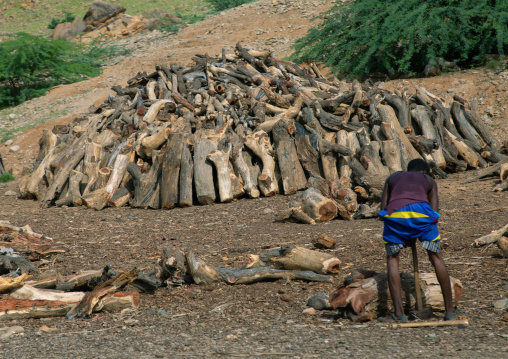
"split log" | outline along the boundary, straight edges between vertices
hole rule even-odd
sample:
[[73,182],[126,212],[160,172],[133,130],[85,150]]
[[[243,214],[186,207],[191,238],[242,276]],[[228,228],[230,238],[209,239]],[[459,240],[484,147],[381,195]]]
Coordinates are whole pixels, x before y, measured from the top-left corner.
[[473,150],[466,144],[457,137],[447,130],[445,130],[451,139],[453,144],[461,156],[468,165],[473,168],[478,168],[480,164],[479,158]]
[[29,300],[13,299],[6,296],[0,299],[0,320],[14,320],[32,318],[45,318],[50,317],[63,316],[77,304],[75,303],[70,303],[55,301],[39,300],[33,301]]
[[130,205],[134,208],[147,208],[150,201],[156,190],[157,189],[162,168],[161,162],[162,154],[156,154],[152,159],[153,165],[147,173],[142,174],[140,169],[136,164],[131,162],[127,166],[127,170],[132,177],[134,182],[135,192],[133,200]]
[[41,138],[39,141],[39,152],[35,161],[35,166],[38,166],[44,159],[53,149],[57,145],[58,137],[50,130],[44,130]]
[[220,202],[223,203],[230,202],[234,199],[232,188],[229,165],[229,158],[231,150],[231,145],[229,145],[227,152],[225,152],[218,150],[214,150],[209,153],[207,157],[215,166],[217,170],[217,183],[218,185]]
[[501,170],[501,168],[503,165],[508,163],[508,158],[500,162],[483,170],[480,171],[475,175],[467,179],[462,182],[464,184],[474,182],[480,179],[498,174]]
[[294,222],[308,224],[315,224],[316,222],[310,216],[303,212],[301,206],[293,207],[286,210],[276,215],[275,222]]
[[488,234],[478,238],[473,242],[473,245],[477,247],[483,246],[489,244],[495,243],[499,241],[501,237],[506,236],[508,236],[508,224],[503,227],[497,230],[495,230]]
[[64,161],[64,163],[58,172],[57,172],[53,181],[48,188],[42,200],[43,205],[49,205],[54,201],[55,197],[59,195],[62,189],[68,180],[69,174],[74,167],[82,160],[85,153],[84,140],[80,139],[75,145],[70,147],[67,151],[68,155]]
[[180,167],[179,190],[179,207],[189,207],[193,205],[193,177],[194,167],[191,153],[188,144],[184,144],[182,154]]
[[71,205],[76,206],[81,206],[82,202],[80,190],[80,185],[82,180],[84,176],[82,172],[77,172],[79,171],[72,170],[69,176],[69,188],[64,198],[60,200],[60,199],[55,202],[55,206],[67,206]]
[[[156,133],[150,136],[145,137],[141,139],[138,144],[136,150],[137,154],[143,158],[150,158],[153,151],[159,149],[166,141],[171,131],[168,127],[163,127]],[[165,125],[169,127],[169,124]]]
[[83,292],[68,292],[48,290],[44,290],[33,287],[29,285],[25,285],[8,294],[13,299],[29,300],[34,301],[38,300],[49,301],[56,301],[68,303],[77,303],[81,301],[86,294]]
[[298,280],[322,282],[333,282],[333,276],[317,274],[311,271],[296,271],[282,270],[266,267],[262,267],[250,269],[238,269],[210,267],[203,261],[190,252],[187,256],[188,264],[192,278],[196,284],[210,284],[216,282],[222,282],[228,284],[250,284],[262,281],[271,281],[281,279],[288,280]]
[[392,139],[388,140],[382,141],[381,145],[381,149],[382,157],[385,163],[389,170],[390,174],[398,171],[402,171],[402,169],[400,149],[397,145],[397,141]]
[[119,208],[127,204],[131,198],[132,196],[131,190],[130,190],[126,187],[122,187],[115,191],[115,192],[113,196],[108,200],[107,205],[109,207],[115,208]]
[[401,141],[401,153],[402,163],[407,163],[413,159],[421,158],[418,152],[414,149],[409,140],[406,136],[404,129],[402,128],[392,107],[385,105],[379,105],[377,108],[379,114],[382,122],[391,122],[396,133]]
[[43,181],[43,178],[49,165],[68,148],[68,144],[62,141],[60,144],[52,148],[40,163],[38,167],[31,173],[26,182],[22,182],[19,189],[21,194],[24,198],[42,200],[43,194],[40,188],[41,181]]
[[138,275],[138,270],[134,268],[131,271],[122,273],[96,286],[92,292],[86,294],[84,298],[73,308],[66,314],[66,319],[72,319],[76,317],[81,318],[89,318],[91,315],[94,308],[102,298],[119,290],[136,279]]
[[242,153],[243,151],[243,143],[241,143],[237,135],[234,140],[231,141],[232,145],[232,150],[231,154],[232,160],[234,167],[241,177],[243,181],[245,193],[251,198],[258,198],[260,194],[259,190],[258,190],[253,177],[255,178],[258,176],[251,176],[250,169]]
[[210,160],[206,159],[209,153],[217,149],[216,143],[204,138],[198,138],[194,145],[194,181],[197,199],[200,204],[209,205],[215,202],[216,196],[214,182],[209,179],[213,179],[213,166]]
[[319,190],[313,187],[312,187],[299,194],[297,194],[291,197],[289,205],[291,207],[301,207],[303,212],[317,222],[325,222],[331,220],[337,216],[338,210],[336,203],[332,200],[323,196]]
[[0,294],[10,292],[19,288],[23,286],[25,282],[29,275],[25,273],[15,278],[7,278],[0,276]]
[[261,192],[264,196],[273,196],[279,192],[278,184],[275,175],[275,162],[272,156],[273,150],[266,132],[262,131],[258,131],[245,137],[245,144],[257,157],[261,159],[263,166],[261,174],[258,177],[258,185]]
[[295,139],[295,143],[297,150],[297,154],[303,168],[306,172],[307,177],[321,177],[321,171],[319,165],[319,152],[311,145],[309,135],[296,135]]
[[468,140],[472,145],[474,150],[479,151],[486,145],[484,141],[467,119],[465,114],[465,110],[464,106],[457,102],[454,102],[451,108],[451,112],[453,116],[454,122],[457,128],[464,138]]
[[294,270],[309,270],[319,274],[338,274],[341,262],[338,258],[331,254],[295,246],[283,246],[259,255],[250,255],[250,261],[245,268],[253,268],[270,266],[277,269]]
[[[100,270],[91,270],[79,271],[76,273],[60,279],[61,278],[56,277],[57,281],[56,286],[53,288],[59,291],[88,291],[93,289],[97,283],[111,278],[112,274],[107,270],[102,269]],[[35,287],[37,287],[37,284],[27,283]]]
[[179,187],[180,169],[184,144],[184,135],[173,133],[168,136],[168,139],[162,160],[162,170],[161,179],[159,184],[160,188],[160,208],[165,209],[172,209],[179,201]]

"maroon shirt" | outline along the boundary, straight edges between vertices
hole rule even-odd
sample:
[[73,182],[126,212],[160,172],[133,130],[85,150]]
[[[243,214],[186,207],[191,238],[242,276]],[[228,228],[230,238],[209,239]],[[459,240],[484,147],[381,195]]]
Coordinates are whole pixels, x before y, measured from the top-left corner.
[[409,204],[425,202],[425,203],[429,203],[427,194],[430,190],[429,182],[427,178],[428,176],[421,172],[401,172],[393,173],[393,177],[389,179],[390,194],[388,202],[385,208],[388,215],[400,209]]

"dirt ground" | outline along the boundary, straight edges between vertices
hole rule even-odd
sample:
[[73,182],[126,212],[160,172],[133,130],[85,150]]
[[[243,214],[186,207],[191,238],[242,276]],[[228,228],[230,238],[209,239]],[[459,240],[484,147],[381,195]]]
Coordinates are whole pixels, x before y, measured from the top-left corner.
[[[508,297],[508,264],[494,244],[480,249],[470,246],[474,239],[506,224],[508,216],[508,192],[496,193],[491,190],[498,180],[490,178],[467,185],[460,182],[474,173],[467,171],[438,181],[441,201],[443,254],[451,275],[460,279],[465,289],[459,308],[466,311],[470,326],[465,329],[454,328],[391,329],[390,324],[376,321],[358,325],[337,317],[333,311],[322,311],[314,315],[302,314],[308,298],[314,294],[329,293],[352,268],[385,271],[385,255],[381,240],[382,222],[374,219],[351,221],[335,220],[324,224],[310,225],[274,223],[274,213],[287,207],[288,198],[283,196],[163,211],[140,210],[127,208],[92,211],[81,208],[41,208],[39,202],[20,200],[8,193],[16,190],[20,180],[0,185],[0,218],[18,226],[30,225],[35,232],[43,233],[71,246],[71,250],[43,268],[69,274],[82,269],[98,269],[108,264],[118,270],[136,267],[145,272],[150,272],[164,247],[175,245],[186,252],[191,251],[212,266],[239,268],[246,262],[246,256],[285,244],[307,246],[322,232],[337,240],[336,254],[344,264],[334,284],[279,281],[246,285],[192,285],[169,289],[161,288],[153,295],[141,294],[140,310],[120,313],[99,313],[88,320],[59,318],[2,322],[0,326],[21,325],[26,332],[0,342],[1,358],[35,357],[60,358],[235,358],[324,358],[351,357],[428,358],[439,356],[458,358],[506,358],[508,354],[508,325],[502,318],[507,312],[492,307],[493,301]],[[193,55],[199,53],[218,54],[223,46],[230,49],[239,41],[258,49],[270,48],[278,58],[287,55],[295,38],[303,35],[309,26],[309,19],[328,7],[330,1],[262,1],[228,11],[186,28],[175,36],[154,32],[123,40],[121,44],[134,50],[128,57],[115,59],[100,77],[54,89],[46,96],[0,113],[0,132],[32,123],[45,122],[34,129],[17,134],[10,146],[0,145],[0,151],[7,168],[21,172],[34,162],[42,129],[70,121],[93,104],[101,103],[116,84],[124,85],[138,71],[151,71],[156,64],[188,64]],[[506,108],[508,73],[484,69],[474,69],[432,78],[388,82],[386,88],[400,88],[418,83],[437,95],[448,98],[457,94],[467,99],[480,98],[480,111],[500,141],[508,139]],[[405,272],[412,272],[410,250],[404,250],[400,268]],[[433,271],[423,252],[419,250],[421,272]],[[19,152],[9,151],[12,145],[20,145]],[[44,325],[55,330],[48,332],[41,330]]]

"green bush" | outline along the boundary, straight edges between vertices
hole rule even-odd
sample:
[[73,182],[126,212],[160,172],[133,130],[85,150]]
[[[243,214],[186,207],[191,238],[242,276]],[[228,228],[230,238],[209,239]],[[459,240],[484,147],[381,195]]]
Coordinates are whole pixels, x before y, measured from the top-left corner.
[[19,33],[9,40],[0,42],[0,92],[0,109],[18,104],[32,98],[44,95],[48,89],[57,85],[76,82],[90,76],[97,76],[100,72],[102,52],[95,47],[85,48],[64,40],[52,40],[24,33]]
[[237,7],[246,3],[250,3],[256,0],[207,0],[212,6],[216,11],[221,11]]
[[0,175],[0,183],[3,183],[15,180],[15,177],[10,173],[5,173],[2,175]]
[[484,59],[487,54],[504,55],[508,50],[508,1],[482,0],[434,0],[430,1],[410,0],[385,0],[381,1],[355,0],[342,4],[341,0],[328,11],[320,15],[321,23],[310,29],[306,36],[296,42],[292,59],[298,61],[319,61],[330,67],[338,76],[359,77],[378,72],[392,76],[418,74],[422,72],[428,62],[441,57],[449,61],[456,61],[460,65],[471,65]]
[[75,17],[72,13],[66,12],[63,18],[59,19],[55,18],[52,18],[49,25],[46,27],[49,29],[53,29],[58,25],[62,23],[71,22],[73,22],[75,18]]

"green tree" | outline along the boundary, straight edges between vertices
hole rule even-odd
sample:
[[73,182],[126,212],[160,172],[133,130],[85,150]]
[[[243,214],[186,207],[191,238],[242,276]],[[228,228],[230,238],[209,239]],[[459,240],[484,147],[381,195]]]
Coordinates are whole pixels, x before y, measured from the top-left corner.
[[240,6],[240,5],[251,2],[256,1],[254,0],[207,0],[213,7],[216,11],[221,11]]
[[0,42],[0,96],[0,108],[18,104],[28,99],[43,95],[47,90],[56,85],[80,81],[86,76],[97,76],[100,72],[100,63],[92,54],[92,49],[85,50],[84,48],[64,40],[52,40],[24,33],[19,33],[9,40]]
[[295,43],[292,59],[299,61],[320,61],[330,67],[337,75],[349,77],[362,77],[370,73],[381,72],[391,76],[421,73],[428,62],[438,58],[469,65],[485,58],[487,54],[504,55],[508,50],[508,0],[433,0],[429,1],[413,0],[356,0],[344,3],[339,1],[328,11],[320,15],[321,22]]

